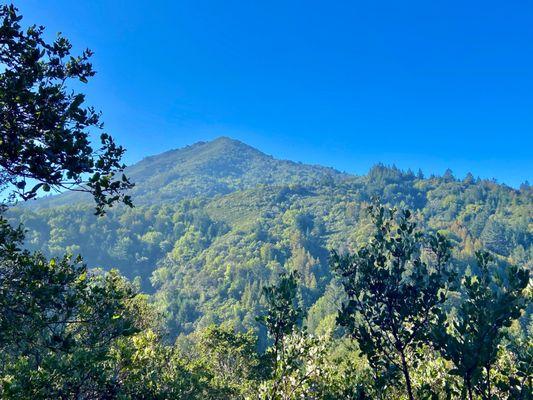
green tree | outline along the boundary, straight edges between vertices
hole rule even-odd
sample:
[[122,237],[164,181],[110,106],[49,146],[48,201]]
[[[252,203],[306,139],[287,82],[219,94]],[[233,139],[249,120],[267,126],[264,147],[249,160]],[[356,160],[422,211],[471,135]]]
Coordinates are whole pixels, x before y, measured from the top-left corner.
[[273,341],[273,347],[276,353],[282,344],[283,338],[287,335],[291,333],[297,324],[303,318],[303,311],[299,306],[297,300],[297,284],[298,272],[294,272],[281,274],[277,283],[263,287],[263,293],[266,303],[266,313],[256,319],[267,328],[269,335]]
[[217,398],[212,394],[216,393],[209,384],[213,377],[197,362],[191,361],[181,355],[176,347],[165,345],[160,335],[151,329],[146,329],[133,336],[120,338],[113,350],[112,372],[120,384],[115,390],[116,398],[121,399],[151,399],[156,400],[179,399],[201,400]]
[[469,400],[474,399],[474,393],[478,393],[483,400],[494,399],[493,368],[498,356],[499,347],[504,337],[505,328],[511,326],[512,321],[518,319],[527,303],[523,293],[529,282],[529,271],[512,265],[498,272],[492,256],[487,252],[475,252],[479,270],[462,277],[460,288],[463,298],[455,313],[447,321],[442,314],[440,323],[435,326],[433,334],[433,341],[444,357],[452,361],[455,367],[449,372],[462,378],[465,391]]
[[328,343],[325,339],[312,336],[304,332],[295,332],[283,337],[284,352],[279,354],[271,379],[263,382],[259,390],[258,399],[271,400],[321,399],[326,398],[330,372],[327,368],[327,347]]
[[505,228],[503,224],[491,218],[486,223],[483,230],[480,235],[480,239],[481,239],[483,243],[485,248],[498,254],[507,256],[509,253],[509,251],[512,247],[512,239]]
[[[506,380],[503,386],[504,392],[509,393],[509,399],[531,400],[533,397],[533,322],[529,316],[530,322],[528,327],[513,334],[507,344],[507,354],[510,354],[511,361],[514,371],[510,372],[510,368],[505,370]],[[531,305],[531,293],[527,293],[529,303]]]
[[342,306],[337,319],[338,324],[346,329],[349,334],[358,341],[361,350],[367,357],[372,367],[381,375],[399,370],[403,373],[408,397],[412,400],[414,395],[410,374],[411,363],[418,362],[416,349],[427,342],[430,324],[434,321],[439,313],[438,307],[442,305],[446,297],[446,284],[448,277],[448,263],[450,256],[450,247],[445,238],[440,235],[424,235],[418,230],[409,210],[399,211],[395,209],[387,209],[380,204],[370,205],[369,210],[374,226],[374,233],[369,243],[363,246],[356,253],[340,255],[334,251],[331,260],[332,267],[339,276],[348,299]]
[[108,398],[112,377],[107,373],[112,345],[119,338],[134,334],[139,328],[137,316],[141,314],[135,305],[136,289],[113,271],[106,273],[89,273],[79,258],[73,260],[70,256],[48,260],[39,253],[31,253],[18,248],[16,242],[0,243],[0,394],[2,398],[55,398],[60,399],[83,398]]
[[0,75],[0,187],[13,199],[19,197],[25,200],[33,198],[41,191],[60,190],[65,189],[91,193],[96,201],[96,213],[103,214],[105,206],[110,206],[119,201],[131,205],[131,198],[123,192],[133,186],[121,172],[125,166],[119,162],[125,150],[116,144],[111,136],[106,133],[100,134],[101,146],[92,147],[89,139],[92,131],[102,129],[100,114],[91,107],[84,106],[85,95],[69,90],[67,84],[72,81],[87,82],[95,73],[89,60],[92,53],[87,49],[79,56],[71,56],[71,42],[59,35],[54,42],[48,43],[43,39],[44,27],[33,25],[24,30],[20,24],[22,17],[13,5],[2,5],[0,9],[0,61],[2,68]]
[[303,317],[303,311],[298,304],[297,299],[297,291],[298,287],[297,283],[298,275],[297,271],[291,271],[293,272],[280,274],[279,278],[277,283],[263,287],[263,295],[266,301],[266,313],[256,320],[266,327],[269,335],[273,342],[272,346],[268,351],[268,357],[264,358],[271,361],[266,365],[271,364],[273,378],[273,384],[269,387],[270,397],[275,398],[285,377],[283,374],[279,375],[280,369],[280,364],[285,360],[286,344],[286,338],[295,331],[296,326]]
[[212,374],[211,386],[226,392],[224,397],[228,399],[235,398],[244,398],[245,395],[253,393],[259,376],[259,356],[257,352],[257,338],[252,331],[242,333],[236,332],[230,327],[212,325],[194,335],[198,337],[196,345],[196,358],[207,371]]
[[[12,228],[4,218],[5,208],[3,204],[0,212],[0,395],[4,398],[41,398],[45,399],[112,398],[116,384],[112,374],[108,374],[111,349],[117,339],[130,336],[138,330],[141,312],[138,308],[137,289],[114,271],[105,273],[87,270],[80,257],[65,256],[48,259],[39,252],[30,252],[21,248],[24,237],[22,228]],[[85,82],[95,74],[88,60],[92,53],[87,50],[77,57],[70,56],[71,44],[60,35],[52,44],[43,39],[44,27],[31,26],[24,30],[19,23],[22,19],[14,5],[2,5],[0,9],[0,62],[2,66],[0,74],[0,187],[4,201],[30,200],[42,192],[67,190],[91,193],[96,203],[96,215],[104,214],[105,208],[119,202],[132,206],[130,198],[123,192],[133,186],[122,172],[124,165],[119,162],[124,152],[107,133],[100,134],[101,144],[97,149],[91,146],[89,139],[94,129],[101,129],[100,114],[90,107],[83,106],[85,95],[68,90],[67,84],[73,80]]]

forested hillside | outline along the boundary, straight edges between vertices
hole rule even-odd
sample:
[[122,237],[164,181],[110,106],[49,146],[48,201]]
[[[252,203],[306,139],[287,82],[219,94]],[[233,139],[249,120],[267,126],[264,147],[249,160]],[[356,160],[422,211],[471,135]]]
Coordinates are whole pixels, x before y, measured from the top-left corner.
[[26,245],[51,257],[67,252],[82,254],[89,267],[117,268],[129,278],[139,277],[144,290],[154,294],[154,301],[166,313],[172,334],[188,333],[212,323],[230,323],[240,330],[259,327],[255,319],[262,309],[261,288],[276,279],[280,272],[297,270],[301,276],[298,297],[301,307],[308,311],[307,326],[311,332],[321,332],[333,326],[340,299],[340,287],[328,268],[330,249],[351,250],[366,242],[370,227],[363,211],[375,196],[387,204],[410,208],[421,228],[444,234],[454,245],[454,255],[464,266],[471,265],[475,251],[485,247],[493,252],[502,264],[513,263],[532,267],[533,191],[526,183],[518,190],[486,180],[475,179],[472,175],[456,179],[449,170],[439,177],[429,177],[381,165],[374,166],[365,176],[354,176],[328,168],[277,160],[243,143],[227,138],[220,138],[211,142],[201,143],[147,158],[125,170],[136,186],[131,192],[135,208],[113,208],[105,218],[96,217],[90,200],[73,193],[38,200],[10,210],[7,214],[12,224],[20,221],[27,230]]
[[[533,293],[532,268],[533,192],[527,182],[517,189],[468,175],[457,179],[449,169],[437,178],[378,164],[362,177],[328,168],[275,159],[241,142],[224,137],[149,157],[127,168],[122,161],[125,150],[105,129],[97,108],[87,104],[79,86],[94,77],[90,49],[75,55],[71,42],[60,33],[50,42],[43,26],[25,23],[14,4],[0,5],[0,305],[0,398],[18,400],[302,400],[533,400]],[[414,144],[405,133],[397,134],[404,144]],[[170,76],[161,74],[167,91]]]

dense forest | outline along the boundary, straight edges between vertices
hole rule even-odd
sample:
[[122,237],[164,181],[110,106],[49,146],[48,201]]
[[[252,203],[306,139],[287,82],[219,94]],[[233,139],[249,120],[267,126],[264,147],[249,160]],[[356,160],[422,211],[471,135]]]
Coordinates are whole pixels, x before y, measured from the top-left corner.
[[[429,176],[379,164],[362,177],[327,168],[274,159],[243,143],[224,137],[149,157],[127,168],[121,162],[124,151],[103,128],[99,113],[85,104],[85,96],[68,88],[67,83],[88,81],[94,74],[88,49],[79,56],[71,55],[71,43],[61,35],[48,44],[42,26],[21,27],[22,18],[12,4],[0,7],[0,191],[3,202],[0,206],[0,397],[7,399],[396,399],[532,400],[533,352],[531,295],[533,191],[527,182],[517,189],[471,176],[456,178],[449,169],[441,176]],[[92,140],[94,131],[100,131],[100,142]]]
[[[82,254],[89,268],[116,269],[149,295],[144,300],[151,314],[149,326],[154,332],[150,339],[176,345],[161,351],[179,352],[184,368],[194,376],[189,367],[197,362],[206,363],[204,373],[212,374],[205,389],[197,388],[200,398],[210,391],[213,398],[234,398],[262,396],[266,398],[364,398],[402,396],[402,390],[392,383],[401,369],[380,366],[391,373],[374,380],[371,365],[338,321],[338,313],[347,299],[342,276],[332,268],[331,250],[350,254],[369,242],[375,228],[367,209],[378,199],[388,207],[412,210],[411,219],[421,231],[440,235],[450,242],[454,271],[461,276],[478,271],[477,251],[490,250],[493,268],[508,269],[514,264],[531,271],[532,263],[531,221],[533,192],[527,183],[518,190],[469,175],[459,180],[449,170],[442,176],[428,176],[378,164],[364,176],[354,176],[327,168],[277,160],[228,137],[147,158],[124,171],[136,185],[132,191],[135,208],[121,206],[107,210],[106,216],[96,216],[89,196],[72,193],[40,199],[10,209],[5,215],[14,227],[20,222],[26,229],[26,246],[49,257]],[[263,289],[287,279],[286,273],[294,273],[293,299],[285,305],[300,311],[287,335],[286,364],[274,366],[263,359],[276,348],[267,325],[261,319],[269,310],[269,301]],[[446,379],[447,361],[424,348],[421,357],[429,357],[432,362],[412,372],[417,398],[459,398],[461,385]],[[498,363],[513,365],[512,376],[530,377],[531,347],[528,318],[522,317],[505,346],[527,351],[521,365],[511,353],[499,353]],[[264,382],[261,393],[253,391],[258,382]],[[451,296],[444,307],[452,307],[456,296]],[[500,378],[498,385],[509,385],[509,378]],[[264,372],[267,365],[281,371]],[[281,388],[276,386],[275,374],[279,374]],[[279,394],[269,397],[269,389]]]
[[96,217],[90,199],[74,201],[76,193],[39,200],[11,210],[7,215],[13,224],[22,223],[27,230],[26,243],[29,248],[41,250],[48,257],[65,253],[82,254],[90,267],[116,268],[131,280],[139,277],[145,291],[152,295],[167,317],[172,335],[187,334],[211,324],[229,323],[240,331],[259,327],[255,319],[261,309],[261,287],[274,281],[280,272],[296,270],[301,276],[298,298],[303,309],[308,310],[307,327],[313,333],[330,329],[338,306],[340,287],[328,267],[330,251],[334,249],[352,250],[367,240],[369,226],[364,210],[375,196],[385,204],[411,209],[420,227],[445,235],[454,245],[454,258],[464,267],[473,262],[475,251],[485,248],[493,252],[499,262],[531,267],[532,255],[531,217],[532,191],[528,184],[517,190],[489,181],[474,179],[471,175],[457,180],[449,170],[443,177],[428,177],[381,165],[374,166],[366,176],[353,176],[326,168],[276,160],[240,142],[224,137],[208,143],[201,143],[148,158],[125,170],[136,186],[132,193],[136,208],[124,207],[110,210],[105,217]]

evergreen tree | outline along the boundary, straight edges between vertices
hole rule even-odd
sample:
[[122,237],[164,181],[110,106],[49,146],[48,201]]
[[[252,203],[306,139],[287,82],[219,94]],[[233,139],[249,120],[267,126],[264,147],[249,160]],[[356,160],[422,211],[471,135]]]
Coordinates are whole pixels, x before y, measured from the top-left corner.
[[303,311],[299,306],[297,300],[297,285],[298,273],[294,271],[290,273],[283,273],[280,275],[277,283],[263,287],[263,293],[266,303],[266,313],[262,316],[258,317],[258,321],[266,327],[270,336],[273,341],[273,347],[276,353],[280,350],[284,337],[292,332],[303,316]]

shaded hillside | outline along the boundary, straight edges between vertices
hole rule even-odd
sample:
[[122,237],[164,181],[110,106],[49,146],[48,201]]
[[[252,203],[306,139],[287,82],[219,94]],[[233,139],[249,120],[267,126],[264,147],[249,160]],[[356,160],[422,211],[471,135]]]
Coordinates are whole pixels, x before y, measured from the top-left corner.
[[231,321],[240,328],[256,326],[254,318],[261,306],[259,299],[260,287],[287,269],[298,269],[302,278],[300,301],[309,312],[308,323],[311,330],[319,330],[323,324],[330,323],[338,297],[338,289],[329,272],[328,263],[329,250],[333,248],[349,248],[366,240],[368,229],[364,208],[374,195],[390,204],[406,206],[414,210],[420,225],[446,234],[455,245],[454,254],[462,266],[469,264],[475,250],[484,247],[493,251],[501,262],[531,265],[533,200],[531,188],[525,186],[519,191],[488,181],[478,181],[469,176],[459,181],[449,173],[442,177],[424,178],[420,175],[378,165],[365,176],[349,176],[328,168],[276,160],[240,142],[221,137],[213,142],[198,144],[145,159],[127,170],[137,185],[133,193],[136,209],[114,209],[104,218],[94,218],[92,205],[75,202],[66,195],[46,201],[46,206],[10,210],[12,221],[22,221],[28,230],[28,246],[52,255],[67,251],[83,254],[90,266],[117,267],[129,277],[140,276],[145,289],[155,293],[154,299],[168,312],[170,326],[174,333],[188,332],[211,322]]

